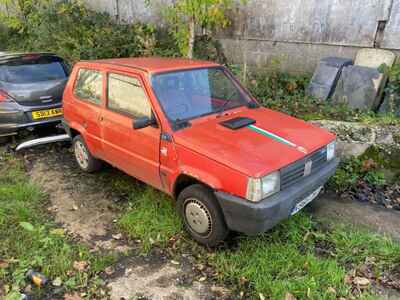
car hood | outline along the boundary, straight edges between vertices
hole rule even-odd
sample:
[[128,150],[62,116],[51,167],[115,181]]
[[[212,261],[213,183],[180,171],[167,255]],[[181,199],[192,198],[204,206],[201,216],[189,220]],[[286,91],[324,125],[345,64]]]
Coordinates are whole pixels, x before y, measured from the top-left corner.
[[[325,130],[303,121],[278,112],[263,108],[256,109],[245,109],[220,118],[210,118],[194,121],[192,126],[174,133],[174,142],[221,163],[251,177],[259,177],[277,170],[302,158],[321,148],[335,139],[335,135]],[[257,121],[252,127],[245,127],[235,130],[224,127],[219,123],[238,117],[246,117]]]

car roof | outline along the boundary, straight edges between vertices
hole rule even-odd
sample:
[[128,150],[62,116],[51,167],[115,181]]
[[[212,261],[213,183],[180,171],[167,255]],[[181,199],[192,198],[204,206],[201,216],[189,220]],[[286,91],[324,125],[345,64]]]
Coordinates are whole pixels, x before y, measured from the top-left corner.
[[219,64],[207,61],[186,59],[182,58],[172,58],[150,57],[143,58],[129,58],[107,59],[91,61],[86,61],[93,64],[108,65],[112,65],[128,67],[139,69],[146,72],[151,73],[158,73],[174,71],[178,70],[200,68],[213,67],[220,66]]

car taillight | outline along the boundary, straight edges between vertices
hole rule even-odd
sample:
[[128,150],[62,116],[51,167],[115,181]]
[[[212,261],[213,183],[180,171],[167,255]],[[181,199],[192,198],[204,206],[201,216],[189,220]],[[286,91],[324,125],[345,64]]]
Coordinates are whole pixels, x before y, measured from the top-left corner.
[[10,100],[10,95],[9,97],[8,93],[3,90],[0,89],[0,102],[5,102]]

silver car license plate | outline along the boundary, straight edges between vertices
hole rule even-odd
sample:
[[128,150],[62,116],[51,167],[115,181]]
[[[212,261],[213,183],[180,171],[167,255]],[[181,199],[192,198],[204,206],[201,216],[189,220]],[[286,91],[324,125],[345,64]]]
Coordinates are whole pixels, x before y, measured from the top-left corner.
[[323,187],[322,186],[320,187],[308,196],[303,200],[298,203],[293,209],[291,215],[294,215],[304,208],[305,206],[311,202],[318,196],[321,191]]

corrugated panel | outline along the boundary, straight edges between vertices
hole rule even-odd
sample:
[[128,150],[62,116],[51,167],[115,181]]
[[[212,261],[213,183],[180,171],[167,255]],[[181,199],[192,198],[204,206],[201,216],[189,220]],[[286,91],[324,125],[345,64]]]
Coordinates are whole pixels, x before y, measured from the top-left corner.
[[389,21],[385,29],[383,40],[381,46],[384,48],[396,49],[400,49],[400,0],[393,0],[393,4]]
[[[268,40],[294,42],[304,42],[369,47],[373,46],[377,25],[377,21],[384,17],[390,4],[391,0],[295,0],[288,1],[275,0],[251,0],[239,10],[239,13],[247,15],[247,18],[236,17],[234,32],[238,33],[241,28],[246,28],[245,33],[248,37]],[[246,24],[239,24],[245,19]]]

